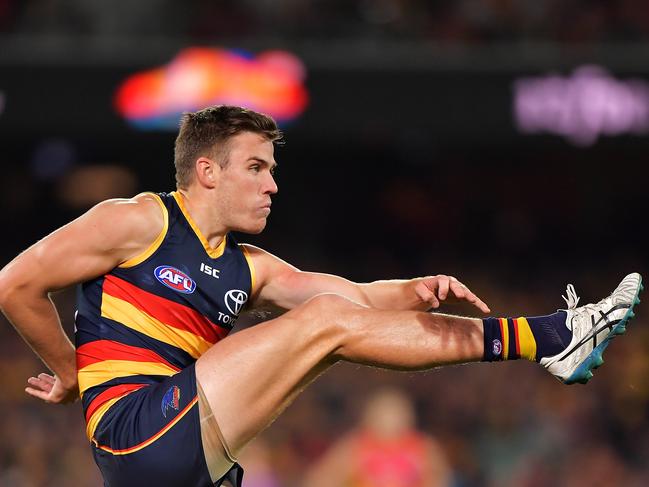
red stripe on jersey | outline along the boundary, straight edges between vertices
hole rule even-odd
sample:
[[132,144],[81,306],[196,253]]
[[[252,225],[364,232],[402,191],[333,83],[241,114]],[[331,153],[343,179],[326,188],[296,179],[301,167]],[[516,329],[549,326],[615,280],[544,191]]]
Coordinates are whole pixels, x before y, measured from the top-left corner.
[[159,362],[179,371],[180,369],[170,363],[152,350],[123,344],[115,341],[107,340],[99,340],[87,343],[79,347],[76,352],[77,370],[81,370],[89,365],[107,360],[118,360],[144,362]]
[[129,303],[154,318],[169,326],[190,332],[213,344],[224,338],[230,331],[215,324],[194,309],[145,291],[126,281],[112,275],[106,275],[103,286],[103,292]]
[[128,392],[132,392],[148,386],[148,384],[120,384],[105,390],[92,400],[88,406],[85,416],[87,423],[95,411],[104,403],[115,397],[122,395]]

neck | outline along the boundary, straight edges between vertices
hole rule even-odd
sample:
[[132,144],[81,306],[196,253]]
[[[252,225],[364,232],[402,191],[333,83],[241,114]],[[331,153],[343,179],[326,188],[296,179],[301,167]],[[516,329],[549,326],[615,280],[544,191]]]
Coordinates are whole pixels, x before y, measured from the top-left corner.
[[216,248],[222,241],[229,230],[220,220],[218,215],[213,206],[206,197],[198,192],[187,189],[177,189],[176,191],[180,196],[182,200],[184,208],[209,244],[211,248]]

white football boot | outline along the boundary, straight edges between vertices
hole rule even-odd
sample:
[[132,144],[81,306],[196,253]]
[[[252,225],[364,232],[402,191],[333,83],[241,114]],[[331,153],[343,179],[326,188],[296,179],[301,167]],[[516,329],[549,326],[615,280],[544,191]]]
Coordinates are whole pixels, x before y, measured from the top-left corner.
[[563,296],[568,306],[566,322],[567,328],[571,330],[573,335],[569,346],[562,352],[554,356],[542,358],[539,363],[546,368],[558,379],[565,384],[582,383],[587,383],[593,375],[591,371],[597,368],[603,364],[602,354],[611,340],[616,336],[625,333],[627,321],[634,317],[633,306],[640,302],[639,293],[643,290],[642,279],[639,273],[632,273],[625,277],[611,295],[595,304],[589,304],[577,307],[579,299],[571,283],[567,288],[567,297]]

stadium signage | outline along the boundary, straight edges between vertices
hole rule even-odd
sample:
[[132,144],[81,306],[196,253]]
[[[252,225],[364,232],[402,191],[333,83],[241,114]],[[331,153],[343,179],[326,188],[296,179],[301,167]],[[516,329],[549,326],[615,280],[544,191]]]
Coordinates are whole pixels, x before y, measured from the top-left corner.
[[520,78],[514,82],[514,115],[515,123],[521,133],[531,134],[544,132],[563,136],[576,145],[587,146],[594,144],[601,135],[642,134],[649,133],[649,82],[639,79],[619,80],[609,74],[604,68],[592,65],[578,67],[570,77],[564,77],[554,74],[537,77]]

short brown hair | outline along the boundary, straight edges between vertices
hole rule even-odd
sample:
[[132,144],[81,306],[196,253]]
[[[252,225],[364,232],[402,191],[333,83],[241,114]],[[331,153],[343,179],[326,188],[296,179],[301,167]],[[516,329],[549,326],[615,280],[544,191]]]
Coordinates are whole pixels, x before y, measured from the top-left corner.
[[253,132],[261,135],[271,142],[280,142],[283,136],[276,123],[271,117],[245,108],[234,106],[220,105],[205,108],[199,111],[184,113],[181,119],[179,133],[175,141],[174,160],[176,171],[176,183],[178,188],[186,188],[192,181],[194,164],[199,157],[216,157],[222,155],[223,160],[218,162],[224,167],[227,163],[226,143],[228,139],[242,132]]

